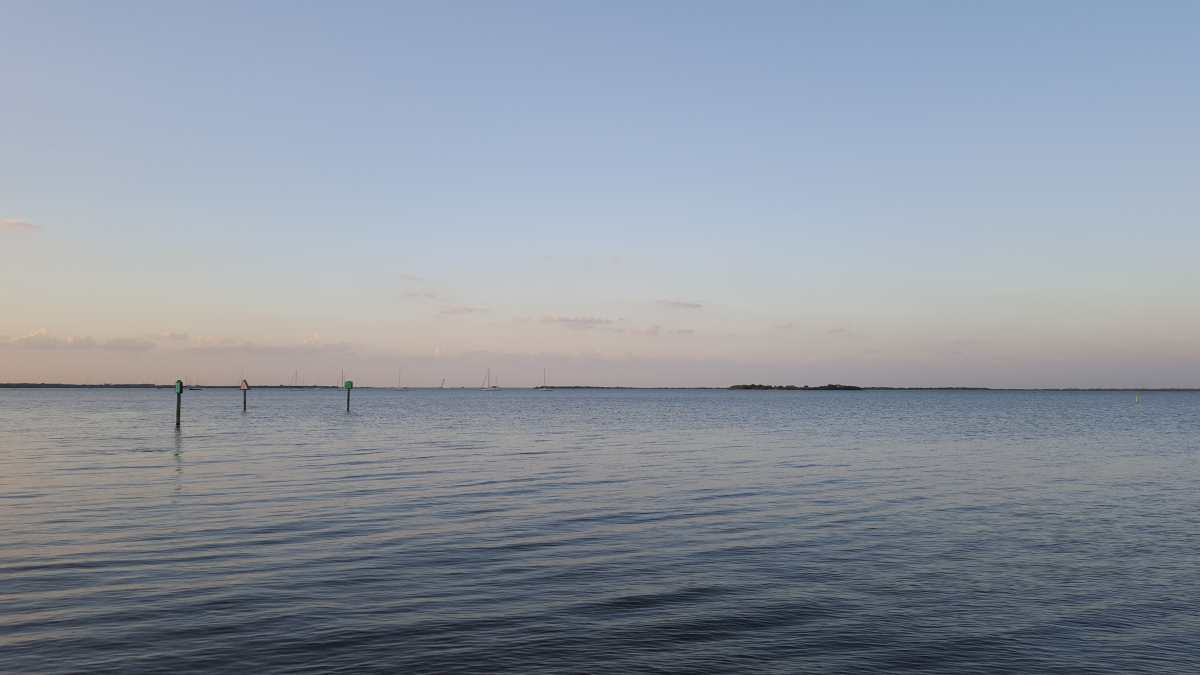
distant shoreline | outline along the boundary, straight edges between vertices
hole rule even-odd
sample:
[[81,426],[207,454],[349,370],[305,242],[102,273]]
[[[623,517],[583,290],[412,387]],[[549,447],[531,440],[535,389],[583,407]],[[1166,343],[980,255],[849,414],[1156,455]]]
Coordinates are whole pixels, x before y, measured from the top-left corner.
[[[1050,388],[1016,387],[1011,388],[950,386],[943,387],[899,386],[850,386],[846,385],[801,387],[797,386],[739,385],[728,387],[646,387],[624,386],[558,385],[540,385],[531,387],[503,387],[497,389],[512,391],[547,390],[634,390],[657,391],[757,391],[780,392],[877,391],[943,391],[966,392],[1200,392],[1200,387],[1165,387],[1161,388],[1117,387],[1100,387],[1088,388],[1068,387]],[[173,389],[174,384],[127,383],[97,384],[0,382],[0,389]],[[434,391],[451,391],[476,390],[475,386],[443,387],[409,387],[369,386],[357,385],[355,389]],[[311,390],[342,389],[331,385],[278,385],[252,385],[253,389]],[[239,389],[239,385],[203,385],[199,390],[216,389]]]

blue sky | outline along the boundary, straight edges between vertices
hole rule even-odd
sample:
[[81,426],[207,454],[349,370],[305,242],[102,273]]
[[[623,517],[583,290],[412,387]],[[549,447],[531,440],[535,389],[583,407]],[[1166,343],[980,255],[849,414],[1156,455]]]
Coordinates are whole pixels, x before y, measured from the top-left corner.
[[1194,82],[1200,7],[1190,3],[728,3],[357,3],[348,8],[316,3],[0,3],[5,21],[0,113],[0,302],[0,379],[127,379],[128,369],[164,381],[183,371],[212,372],[216,381],[251,367],[263,381],[285,381],[297,368],[329,373],[349,364],[368,382],[407,367],[415,385],[510,368],[513,385],[540,378],[540,362],[583,384],[726,384],[746,380],[1019,386],[1200,385],[1195,269],[1200,91]]

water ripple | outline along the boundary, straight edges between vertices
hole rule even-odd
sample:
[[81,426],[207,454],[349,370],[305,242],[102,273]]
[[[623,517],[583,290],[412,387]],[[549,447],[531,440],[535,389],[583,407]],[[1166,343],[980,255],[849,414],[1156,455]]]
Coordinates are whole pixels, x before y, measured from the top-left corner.
[[188,392],[185,428],[174,433],[170,391],[0,391],[0,671],[17,673],[242,672],[301,673],[832,673],[1200,673],[1200,555],[1200,395],[1161,393],[1135,410],[1124,395],[1093,393],[905,392],[794,393],[647,391],[546,392],[362,391],[349,417],[336,391],[259,391],[245,416],[235,391]]

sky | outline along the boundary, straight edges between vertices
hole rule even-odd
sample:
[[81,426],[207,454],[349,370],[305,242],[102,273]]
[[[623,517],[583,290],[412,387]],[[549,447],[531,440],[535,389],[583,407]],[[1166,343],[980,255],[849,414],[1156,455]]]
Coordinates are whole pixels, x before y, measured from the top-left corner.
[[489,368],[502,386],[552,385],[725,386],[735,383],[1033,387],[1200,387],[1200,89],[1197,3],[891,2],[55,3],[0,2],[0,381],[88,382],[336,383],[343,371],[360,385],[478,386]]

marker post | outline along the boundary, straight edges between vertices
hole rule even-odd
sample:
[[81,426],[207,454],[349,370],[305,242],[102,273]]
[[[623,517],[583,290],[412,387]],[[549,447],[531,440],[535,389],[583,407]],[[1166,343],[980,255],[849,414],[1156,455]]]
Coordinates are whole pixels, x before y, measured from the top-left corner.
[[247,380],[243,379],[240,386],[241,391],[243,395],[243,413],[247,412],[247,393],[250,388],[248,384]]
[[344,383],[344,387],[346,391],[346,412],[350,414],[350,395],[353,388],[353,382],[350,380],[346,380]]
[[181,424],[181,401],[183,388],[183,384],[182,380],[175,380],[176,406],[175,427],[179,428]]

